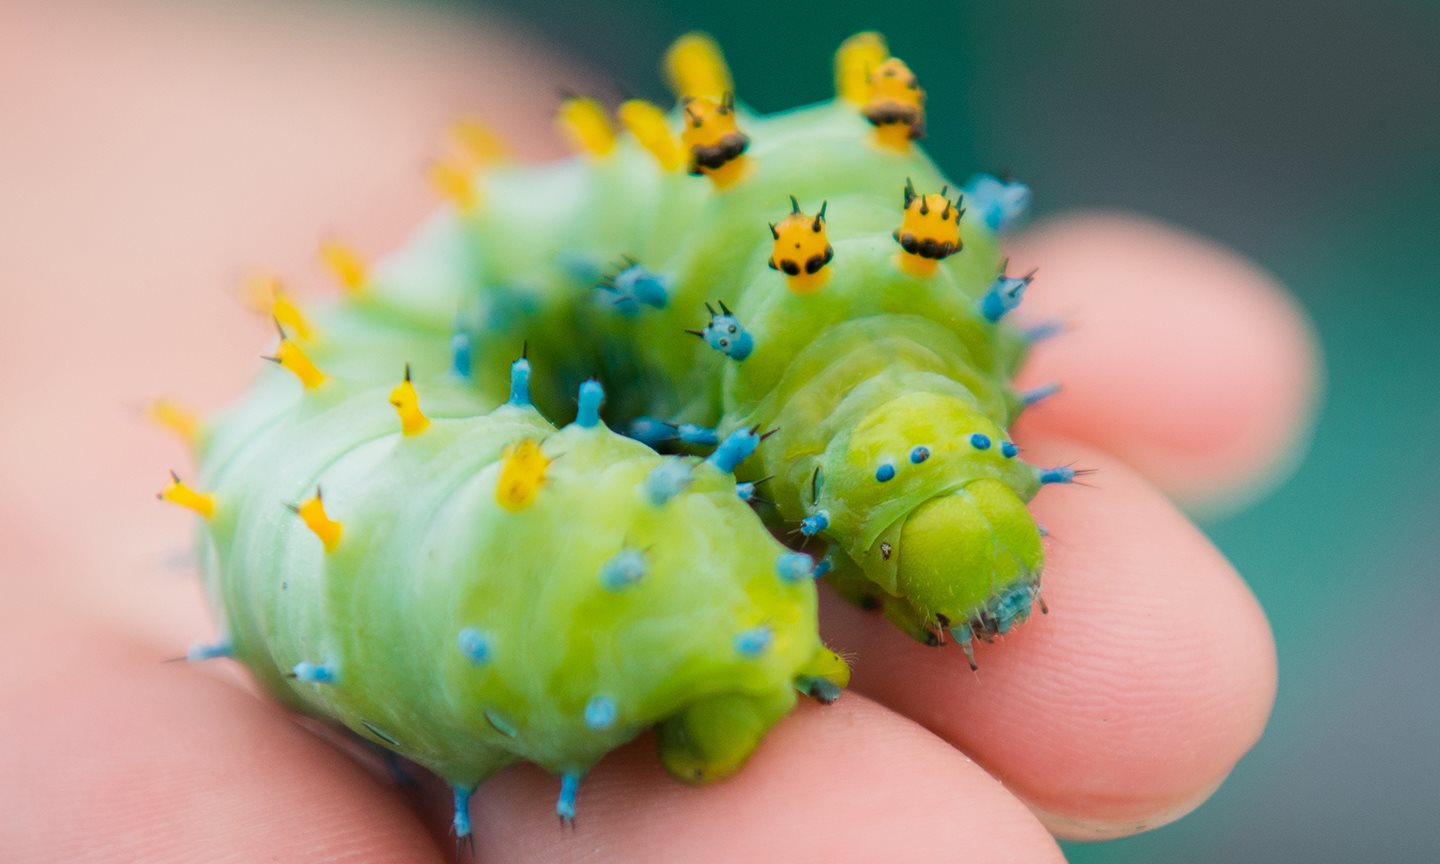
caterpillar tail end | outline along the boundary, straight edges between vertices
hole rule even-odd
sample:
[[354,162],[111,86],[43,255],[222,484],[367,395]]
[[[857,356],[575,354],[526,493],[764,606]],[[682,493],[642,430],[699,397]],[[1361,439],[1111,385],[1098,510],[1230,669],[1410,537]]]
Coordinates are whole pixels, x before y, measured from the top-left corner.
[[988,639],[1005,634],[1028,618],[1039,605],[1039,577],[1043,564],[1042,535],[1020,496],[999,480],[981,479],[971,483],[955,494],[934,498],[917,507],[906,522],[900,537],[897,583],[907,609],[886,607],[888,618],[909,623],[903,628],[913,637],[931,644],[943,644],[947,633],[963,648],[974,668],[973,637]]
[[791,709],[796,701],[796,693],[789,689],[765,695],[737,694],[718,695],[695,703],[662,722],[658,728],[658,748],[661,761],[669,773],[680,781],[697,785],[717,781],[731,776],[743,765],[767,731]]
[[835,652],[821,645],[812,658],[796,677],[796,689],[817,701],[828,704],[837,700],[850,681],[851,670],[843,658]]

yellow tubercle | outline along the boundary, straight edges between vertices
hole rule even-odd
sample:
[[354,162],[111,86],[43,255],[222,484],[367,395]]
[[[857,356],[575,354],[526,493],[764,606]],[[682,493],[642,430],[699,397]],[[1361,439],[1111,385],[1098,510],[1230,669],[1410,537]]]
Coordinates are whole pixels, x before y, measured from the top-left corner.
[[934,275],[938,268],[938,262],[934,259],[928,259],[902,252],[896,253],[894,260],[899,269],[908,274],[920,278],[926,278]]
[[677,98],[701,97],[717,101],[733,90],[731,75],[719,46],[711,36],[702,32],[692,32],[677,39],[666,52],[663,63],[666,79]]
[[523,510],[533,503],[544,480],[547,469],[551,461],[542,451],[539,443],[532,439],[525,439],[513,445],[507,446],[502,454],[502,463],[496,490],[496,500],[500,506],[513,512]]
[[828,204],[823,202],[818,214],[811,216],[802,212],[796,199],[791,196],[792,212],[770,228],[773,240],[772,254],[768,262],[769,267],[784,272],[789,290],[798,294],[808,294],[820,291],[831,273],[827,268],[835,253],[828,240],[825,217]]
[[594,99],[579,96],[566,99],[562,104],[557,115],[557,121],[569,140],[574,151],[599,158],[607,155],[614,149],[615,133],[602,105]]
[[273,273],[257,272],[245,277],[240,290],[243,301],[256,312],[274,320],[288,329],[301,341],[312,341],[315,337],[314,328],[295,299],[286,290],[281,279]]
[[146,407],[147,418],[156,424],[172,432],[186,443],[193,445],[198,435],[200,419],[196,413],[170,400],[158,399],[149,403]]
[[328,240],[321,244],[320,253],[322,261],[335,276],[347,294],[354,295],[361,293],[364,289],[368,278],[367,267],[364,261],[352,247],[334,240]]
[[446,148],[458,162],[471,170],[506,159],[509,155],[509,148],[495,130],[480,119],[467,117],[454,120],[446,130],[445,141]]
[[433,188],[445,199],[455,206],[462,213],[467,214],[473,212],[479,203],[479,196],[470,167],[452,157],[431,164],[429,171],[429,179]]
[[862,106],[869,100],[871,93],[870,77],[873,71],[888,59],[889,51],[883,36],[875,32],[861,32],[850,37],[842,43],[835,56],[835,89],[838,98]]
[[215,508],[215,501],[213,495],[196,491],[185,484],[175,472],[171,471],[171,483],[157,495],[158,499],[182,506],[207,519],[213,516]]
[[400,419],[403,434],[408,437],[420,434],[427,429],[431,421],[421,410],[419,406],[418,394],[412,382],[410,365],[406,363],[404,380],[392,389],[389,399],[391,405],[395,407]]
[[286,369],[296,376],[307,390],[316,388],[325,382],[327,377],[293,341],[282,334],[282,338],[274,356],[265,358]]
[[308,529],[320,539],[326,552],[331,553],[337,548],[344,530],[341,522],[331,519],[325,511],[321,489],[317,488],[315,495],[298,505],[291,505],[291,509],[300,517]]
[[669,123],[662,109],[652,103],[637,99],[631,99],[621,104],[618,110],[618,118],[640,145],[648,151],[665,171],[678,170],[684,163],[684,152],[679,141],[670,128]]
[[869,93],[862,106],[862,114],[876,129],[876,140],[881,146],[908,152],[912,141],[922,138],[925,132],[924,91],[919,86],[915,76],[903,61],[892,57],[875,67],[871,72],[869,80]]
[[958,202],[951,202],[947,197],[948,185],[937,194],[919,195],[907,179],[904,195],[905,208],[901,226],[892,234],[903,250],[896,260],[904,271],[917,276],[927,276],[935,273],[937,262],[963,249],[959,227],[964,211]]
[[749,138],[740,130],[736,121],[733,99],[728,93],[717,102],[706,97],[687,98],[683,105],[685,119],[681,139],[689,153],[689,172],[693,175],[709,176],[718,188],[729,188],[749,173],[748,159],[743,156],[749,145]]

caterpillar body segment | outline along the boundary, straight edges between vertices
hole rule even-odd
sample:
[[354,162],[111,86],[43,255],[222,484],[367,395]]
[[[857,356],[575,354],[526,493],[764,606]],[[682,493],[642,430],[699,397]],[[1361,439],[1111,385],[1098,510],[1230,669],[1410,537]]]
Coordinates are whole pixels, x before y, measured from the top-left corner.
[[[506,405],[479,413],[468,383],[413,367],[409,383],[430,412],[428,427],[408,436],[385,387],[331,376],[322,388],[308,389],[291,380],[269,378],[217,425],[222,429],[254,416],[242,443],[203,451],[201,476],[215,505],[203,528],[209,582],[225,627],[227,651],[285,704],[333,719],[363,737],[430,768],[459,789],[468,789],[499,768],[521,759],[578,779],[607,752],[651,727],[660,726],[661,758],[683,781],[702,782],[729,775],[816,676],[842,687],[848,674],[818,640],[814,588],[809,579],[786,578],[789,554],[755,518],[723,464],[662,455],[597,423],[553,427],[531,406]],[[685,487],[657,504],[644,494],[647,477],[671,464],[685,466]],[[735,640],[759,627],[768,635],[760,651],[738,651]],[[614,580],[612,561],[629,557],[629,578]]]

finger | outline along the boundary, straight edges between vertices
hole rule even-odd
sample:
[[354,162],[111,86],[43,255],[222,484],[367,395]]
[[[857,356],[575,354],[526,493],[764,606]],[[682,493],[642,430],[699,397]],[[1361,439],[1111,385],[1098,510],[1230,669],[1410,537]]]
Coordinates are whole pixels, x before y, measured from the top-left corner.
[[22,637],[23,651],[5,651],[0,661],[0,734],[6,742],[0,803],[7,829],[0,832],[0,861],[83,861],[330,861],[343,849],[355,860],[426,862],[449,861],[401,797],[345,754],[302,729],[274,707],[183,664],[160,664],[159,653],[72,624],[31,627]]
[[1038,346],[1021,379],[1024,387],[1058,381],[1063,393],[1036,407],[1023,425],[1081,439],[1117,454],[1186,505],[1212,509],[1255,492],[1282,477],[1301,451],[1317,399],[1319,367],[1316,339],[1301,310],[1272,277],[1219,246],[1186,233],[1134,217],[1092,214],[1056,219],[1017,239],[1011,250],[1014,272],[1040,268],[1023,310],[1031,321],[1063,320],[1069,329]]
[[1266,619],[1247,587],[1209,542],[1157,492],[1114,458],[1069,442],[1050,442],[1027,449],[1027,457],[1099,467],[1095,488],[1047,488],[1032,507],[1051,534],[1043,591],[1051,613],[1032,618],[994,646],[978,646],[979,673],[972,673],[958,649],[931,649],[908,640],[881,618],[831,599],[823,615],[828,645],[856,653],[854,688],[929,728],[974,758],[1041,813],[1051,829],[1068,838],[1113,837],[1152,828],[1179,817],[1202,801],[1258,738],[1268,716],[1275,689],[1275,655]]
[[582,784],[575,830],[559,829],[553,807],[558,781],[531,767],[511,768],[481,786],[475,801],[476,833],[482,860],[492,863],[580,859],[655,862],[946,860],[960,858],[988,861],[1041,862],[1063,860],[1052,839],[1034,817],[996,781],[941,741],[909,721],[849,693],[832,706],[805,705],[778,724],[740,774],[712,786],[687,787],[663,774],[650,738],[610,755]]

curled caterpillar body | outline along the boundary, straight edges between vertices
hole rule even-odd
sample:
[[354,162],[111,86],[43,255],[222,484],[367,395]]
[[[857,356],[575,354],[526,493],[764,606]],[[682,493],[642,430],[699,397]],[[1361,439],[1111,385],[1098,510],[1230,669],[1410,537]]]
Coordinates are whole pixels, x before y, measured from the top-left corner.
[[[1032,279],[1005,276],[996,232],[1017,220],[1029,191],[1014,182],[982,177],[956,189],[912,142],[924,131],[924,95],[912,72],[872,33],[847,41],[836,60],[837,100],[766,118],[735,101],[729,71],[707,37],[684,37],[666,59],[679,103],[672,112],[631,100],[614,126],[596,100],[567,99],[559,119],[577,154],[547,167],[509,163],[469,128],[439,184],[451,202],[400,252],[374,264],[335,242],[323,254],[345,291],[341,304],[310,317],[273,289],[267,307],[282,332],[267,371],[236,408],[201,422],[166,412],[201,457],[193,487],[178,478],[160,495],[201,515],[206,581],[226,634],[190,657],[234,656],[285,704],[328,718],[437,772],[456,788],[456,834],[469,833],[466,801],[475,783],[512,761],[531,761],[562,777],[557,813],[573,818],[578,780],[603,754],[652,726],[670,773],[696,783],[731,774],[800,693],[833,701],[849,671],[818,639],[813,579],[824,577],[854,601],[877,606],[908,635],[935,644],[953,637],[974,664],[972,640],[1004,634],[1040,608],[1041,534],[1024,505],[1045,485],[1072,482],[1079,472],[1026,465],[1006,430],[1031,398],[1010,384],[1029,341],[1006,320]],[[750,506],[764,482],[767,526]],[[510,362],[522,339],[530,359]]]
[[[759,117],[731,99],[692,100],[671,116],[675,130],[708,128],[718,118],[745,135],[745,175],[718,183],[670,169],[644,142],[626,134],[604,155],[544,167],[509,167],[481,173],[488,206],[462,220],[479,286],[468,294],[468,305],[481,309],[523,284],[541,311],[521,325],[525,333],[541,330],[544,315],[574,314],[560,338],[536,344],[601,369],[608,379],[627,382],[615,396],[609,415],[619,429],[639,418],[722,430],[758,425],[780,431],[748,472],[776,475],[772,497],[787,528],[824,510],[828,521],[818,532],[859,568],[885,603],[936,633],[966,621],[983,632],[989,611],[1015,585],[1036,586],[1044,559],[1038,532],[1023,506],[1040,488],[1041,473],[1019,459],[1006,430],[1027,402],[1009,383],[1022,360],[1028,341],[1000,318],[1017,304],[1030,280],[1005,277],[996,231],[1015,221],[1029,191],[1014,182],[979,176],[962,187],[948,183],[919,148],[909,145],[923,121],[923,93],[900,61],[874,63],[875,38],[857,43],[836,62],[843,67],[842,99],[772,117]],[[665,305],[632,313],[586,300],[581,262],[593,268],[627,254],[668,286]],[[726,298],[724,321],[713,316],[707,330],[692,329],[714,297]],[[720,342],[713,324],[743,325],[743,348]],[[870,98],[859,92],[854,65],[865,64]],[[563,412],[563,389],[538,398]],[[478,327],[477,343],[509,331]],[[555,382],[573,387],[575,369]],[[680,436],[643,435],[652,444]],[[917,447],[929,461],[909,459]]]

